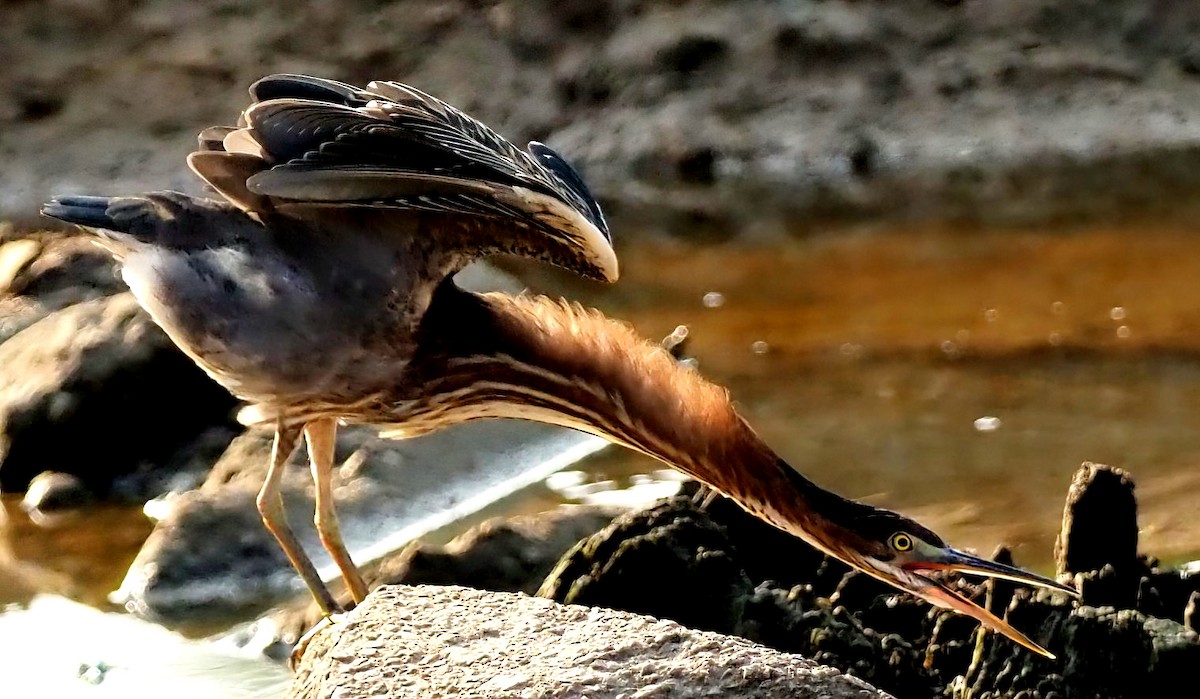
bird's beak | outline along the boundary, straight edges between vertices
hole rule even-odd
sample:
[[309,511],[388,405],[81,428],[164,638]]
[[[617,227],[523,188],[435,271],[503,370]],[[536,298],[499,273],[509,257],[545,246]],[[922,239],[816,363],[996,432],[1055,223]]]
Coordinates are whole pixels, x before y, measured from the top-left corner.
[[[950,548],[945,548],[922,560],[908,562],[903,567],[906,571],[917,572],[928,570],[954,571],[962,573],[1003,579],[1064,592],[1077,597],[1076,591],[1051,579]],[[1050,659],[1054,659],[1054,655],[992,613],[938,582],[923,576],[914,576],[922,579],[911,592],[940,607],[951,609],[979,620],[983,624],[1005,635],[1021,645]]]
[[947,547],[922,560],[914,561],[904,565],[906,570],[940,570],[1003,579],[1024,584],[1042,587],[1067,593],[1078,598],[1079,592],[1054,580],[1018,568],[975,556],[971,554]]

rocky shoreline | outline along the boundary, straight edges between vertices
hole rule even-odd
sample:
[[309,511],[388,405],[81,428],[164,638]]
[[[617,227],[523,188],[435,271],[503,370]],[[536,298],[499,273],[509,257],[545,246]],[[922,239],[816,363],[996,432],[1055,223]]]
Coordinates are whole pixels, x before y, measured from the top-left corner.
[[[444,547],[417,545],[382,561],[369,577],[374,585],[464,585],[502,592],[538,593],[558,602],[626,610],[749,641],[841,670],[899,696],[1133,697],[1191,686],[1200,648],[1195,630],[1200,599],[1200,568],[1166,569],[1137,549],[1137,509],[1131,477],[1120,470],[1085,463],[1071,486],[1056,553],[1058,576],[1071,580],[1084,593],[1081,607],[1051,593],[959,581],[959,590],[979,600],[1060,656],[1056,662],[1033,656],[1005,640],[979,631],[974,621],[934,610],[823,557],[722,500],[700,510],[687,495],[632,513],[581,508],[518,521],[489,523]],[[287,566],[262,530],[252,503],[264,462],[265,436],[250,433],[234,439],[229,398],[177,403],[189,381],[204,380],[190,364],[170,358],[175,351],[116,286],[110,262],[73,238],[47,234],[0,245],[7,338],[1,346],[7,379],[0,396],[7,455],[0,475],[9,491],[33,483],[27,505],[48,515],[93,497],[137,500],[167,490],[199,489],[176,501],[129,576],[147,583],[128,603],[150,616],[188,615],[187,608],[154,605],[156,590],[184,589],[234,561],[243,567],[230,584],[209,585],[241,612],[273,604],[295,593],[294,581],[270,582]],[[396,460],[425,458],[349,429],[340,444],[342,495],[347,514],[369,521],[382,509],[394,509]],[[306,602],[290,605],[232,636],[234,643],[279,658],[320,615]],[[82,423],[107,440],[131,430],[140,435],[163,418],[188,423],[190,437],[166,453],[154,439],[124,437],[121,450],[100,461],[87,457],[95,442],[60,438]],[[173,374],[134,391],[121,383],[149,366],[173,367]],[[137,424],[120,402],[132,395],[146,400],[145,390],[158,391]],[[12,457],[59,452],[55,477],[34,476],[45,460]],[[297,472],[289,494],[306,510],[304,474]],[[192,608],[212,611],[211,601]]]
[[[739,639],[795,656],[798,668],[813,660],[900,697],[1122,698],[1179,695],[1195,685],[1194,669],[1200,660],[1200,639],[1195,630],[1200,568],[1165,568],[1137,551],[1133,482],[1127,473],[1098,464],[1085,464],[1077,471],[1068,496],[1057,556],[1059,577],[1082,590],[1078,603],[1062,594],[1018,588],[1003,582],[953,581],[960,592],[981,602],[1059,656],[1053,660],[1037,656],[959,616],[894,591],[754,519],[724,499],[702,510],[691,495],[678,496],[646,510],[624,514],[568,551],[542,583],[537,595],[569,606],[553,607],[475,592],[488,608],[505,607],[504,624],[491,626],[493,614],[458,613],[456,632],[470,640],[488,626],[500,639],[534,655],[519,686],[554,687],[566,697],[588,685],[567,683],[562,676],[589,671],[587,663],[562,665],[561,649],[549,641],[527,644],[520,629],[541,617],[567,614],[583,627],[572,634],[605,638],[617,649],[639,637],[639,630],[615,631],[628,622],[606,617],[581,620],[578,606],[621,610],[717,634],[711,642],[737,644]],[[324,696],[337,682],[352,696],[370,696],[368,689],[460,681],[466,686],[492,671],[503,675],[503,657],[472,659],[470,673],[442,644],[458,642],[441,633],[418,643],[426,653],[445,658],[431,671],[421,662],[409,673],[397,659],[413,654],[413,629],[441,623],[415,599],[469,594],[418,586],[429,579],[402,564],[375,579],[382,586],[361,614],[320,634],[303,657],[293,696]],[[528,591],[544,569],[518,583],[511,575],[488,579],[488,562],[511,561],[513,552],[453,544],[458,569],[473,568],[472,586],[490,590]],[[614,677],[637,665],[648,688],[679,672],[672,664],[633,655],[611,660],[604,666]],[[661,696],[704,696],[691,680],[682,680],[676,692]],[[577,533],[584,513],[548,520]],[[407,610],[403,622],[381,622],[398,607]],[[994,557],[1011,563],[1011,554],[1002,548]],[[307,624],[318,617],[312,608],[301,615]],[[794,688],[784,696],[817,696]],[[463,542],[478,542],[477,534],[464,536]],[[347,650],[368,647],[370,654]]]
[[349,81],[406,80],[471,112],[517,141],[544,140],[577,163],[614,219],[690,238],[803,234],[832,221],[877,222],[900,219],[1004,223],[1195,213],[1200,151],[1200,10],[1186,3],[1016,0],[1002,4],[900,0],[886,4],[699,0],[688,2],[422,2],[262,5],[204,4],[182,9],[167,0],[133,4],[7,5],[0,23],[0,92],[8,96],[0,108],[0,220],[35,223],[38,204],[57,193],[119,194],[166,188],[197,189],[183,162],[200,128],[233,121],[251,82],[271,72],[305,72]]
[[[1085,463],[1072,483],[1056,554],[1059,575],[1080,587],[1084,604],[1075,608],[1065,597],[998,584],[957,583],[962,592],[976,598],[1060,656],[1056,662],[1035,657],[1001,638],[979,632],[974,621],[939,612],[819,556],[800,542],[753,519],[725,500],[701,510],[685,495],[638,513],[578,509],[523,521],[490,523],[445,547],[415,546],[384,560],[370,577],[374,585],[439,584],[541,595],[560,602],[617,609],[673,620],[686,627],[744,639],[843,671],[899,696],[1132,697],[1191,686],[1200,648],[1196,633],[1200,573],[1195,566],[1171,571],[1137,550],[1137,510],[1131,478],[1122,471]],[[56,461],[61,476],[30,492],[30,508],[78,507],[57,483],[74,478],[94,497],[134,499],[205,484],[171,506],[177,525],[161,524],[155,540],[175,543],[150,547],[130,575],[160,585],[187,585],[233,560],[247,566],[234,583],[214,587],[242,609],[267,606],[294,593],[294,582],[269,590],[245,585],[250,578],[268,584],[286,566],[257,521],[252,502],[264,461],[265,437],[250,433],[231,441],[230,400],[190,401],[165,414],[160,406],[174,405],[194,366],[169,359],[174,350],[115,287],[110,261],[90,254],[78,239],[46,235],[0,245],[10,335],[3,345],[8,392],[0,392],[9,455],[78,449],[77,456]],[[154,440],[125,438],[124,447],[151,450],[97,461],[86,457],[93,443],[58,438],[74,420],[109,416],[104,430],[145,430],[107,402],[133,393],[120,383],[146,362],[179,370],[148,388],[161,393],[142,422],[188,417],[192,436],[163,459]],[[369,434],[347,431],[341,449],[344,504],[369,522],[379,507],[392,508],[387,474],[405,472],[393,467],[404,447],[381,444]],[[278,658],[320,615],[306,602],[289,606],[233,636],[234,642]],[[29,484],[42,460],[5,460],[6,490]],[[290,490],[304,510],[303,473]],[[166,618],[170,608],[144,604],[141,612]],[[132,607],[153,599],[149,583]],[[36,371],[41,365],[58,367],[53,374]],[[205,546],[216,540],[239,545]]]
[[[1060,658],[1045,660],[979,628],[974,621],[935,608],[893,590],[752,519],[726,500],[701,512],[690,499],[682,496],[645,512],[623,517],[567,554],[540,592],[560,602],[607,606],[678,620],[687,626],[737,635],[838,668],[899,696],[934,696],[950,691],[965,696],[1092,697],[1153,696],[1191,685],[1191,665],[1200,661],[1200,636],[1183,625],[1186,610],[1200,594],[1200,573],[1158,568],[1156,562],[1137,553],[1137,524],[1132,481],[1123,471],[1085,463],[1075,476],[1067,502],[1057,559],[1059,580],[1067,580],[1083,594],[1077,607],[1065,594],[1016,588],[1005,582],[958,580],[958,590],[1006,618]],[[1002,548],[994,557],[1011,563],[1011,554]]]
[[[267,443],[233,422],[234,401],[178,352],[127,293],[107,256],[82,237],[23,231],[41,226],[36,208],[52,195],[199,188],[183,162],[200,127],[233,121],[251,82],[270,72],[307,72],[352,81],[395,79],[411,82],[464,108],[518,141],[544,139],[579,165],[620,231],[702,240],[779,239],[852,223],[873,228],[907,220],[962,224],[1066,223],[1145,216],[1186,219],[1200,211],[1200,11],[1182,3],[1016,0],[999,7],[979,2],[769,2],[473,1],[263,5],[151,2],[139,3],[6,3],[0,12],[0,138],[0,222],[0,266],[0,491],[26,493],[24,507],[42,517],[97,500],[139,503],[167,492],[188,493],[156,505],[167,513],[121,590],[123,603],[144,616],[179,622],[216,609],[240,619],[295,597],[297,584],[252,509]],[[1085,463],[1071,486],[1055,556],[1058,576],[1081,589],[1083,602],[994,582],[954,584],[1059,655],[1049,661],[849,570],[722,501],[701,509],[685,494],[636,513],[580,507],[521,520],[493,521],[442,547],[420,543],[381,561],[368,576],[380,590],[352,622],[316,637],[296,685],[296,696],[321,695],[323,685],[389,667],[385,682],[412,680],[404,668],[441,667],[437,688],[451,692],[465,657],[489,695],[620,694],[617,684],[639,682],[666,697],[754,691],[740,680],[794,695],[879,696],[862,682],[902,697],[1120,698],[1195,692],[1200,661],[1200,566],[1166,567],[1138,550],[1137,505],[1129,473]],[[409,488],[396,465],[441,457],[441,447],[396,446],[348,429],[339,446],[339,496],[350,530],[386,519]],[[289,603],[226,639],[279,659],[320,615],[306,601]],[[399,608],[430,628],[479,613],[480,633],[463,656],[427,647],[429,664],[410,663],[414,628],[387,620]],[[552,435],[523,430],[465,441],[459,470],[471,475],[479,443],[559,445]],[[499,648],[539,632],[547,654],[524,655],[519,678]],[[299,518],[312,512],[308,485],[301,474],[284,486]],[[567,628],[579,642],[571,653],[554,655],[555,634]],[[481,286],[520,288],[490,275]]]

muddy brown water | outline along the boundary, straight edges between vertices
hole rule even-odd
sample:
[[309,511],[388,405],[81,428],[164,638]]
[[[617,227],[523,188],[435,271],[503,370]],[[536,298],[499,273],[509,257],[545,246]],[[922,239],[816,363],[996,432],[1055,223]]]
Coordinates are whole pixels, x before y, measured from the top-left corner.
[[[1143,550],[1166,560],[1186,560],[1200,555],[1200,525],[1195,502],[1200,475],[1200,232],[1178,223],[1108,229],[968,231],[935,229],[845,232],[785,241],[703,247],[659,241],[622,245],[623,280],[610,290],[572,286],[571,295],[632,323],[647,337],[661,338],[681,323],[689,326],[689,351],[705,374],[728,387],[751,423],[798,469],[828,488],[915,516],[956,545],[988,552],[1001,543],[1014,546],[1018,563],[1047,570],[1071,472],[1085,459],[1131,470],[1138,485]],[[138,508],[106,508],[90,516],[35,527],[6,495],[0,527],[0,603],[16,601],[39,589],[102,605],[149,528]],[[610,450],[582,465],[587,480],[623,483],[660,465],[627,452]],[[536,510],[561,498],[545,487],[510,500],[511,510]]]

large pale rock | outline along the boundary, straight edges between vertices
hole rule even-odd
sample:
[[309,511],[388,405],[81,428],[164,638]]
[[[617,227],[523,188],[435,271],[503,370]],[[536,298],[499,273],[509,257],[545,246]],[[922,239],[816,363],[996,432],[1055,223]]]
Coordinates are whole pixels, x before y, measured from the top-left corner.
[[625,612],[561,604],[513,593],[495,593],[455,587],[382,587],[345,618],[314,637],[300,663],[290,696],[296,699],[439,696],[504,698],[531,697],[649,698],[728,697],[855,699],[889,696],[856,679],[803,658],[722,634],[691,630],[674,623]]

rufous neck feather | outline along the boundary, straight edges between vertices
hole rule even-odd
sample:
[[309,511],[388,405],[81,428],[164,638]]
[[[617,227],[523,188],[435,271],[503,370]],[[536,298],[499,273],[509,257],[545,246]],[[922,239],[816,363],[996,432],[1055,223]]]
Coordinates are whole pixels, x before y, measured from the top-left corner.
[[567,425],[601,435],[655,457],[732,497],[743,507],[800,536],[832,496],[794,472],[757,435],[737,413],[726,390],[704,379],[696,370],[679,364],[666,350],[639,337],[632,328],[579,305],[534,295],[474,294],[457,293],[450,303],[441,303],[442,318],[433,331],[443,342],[445,382],[485,384],[491,398],[511,406],[504,415]]

